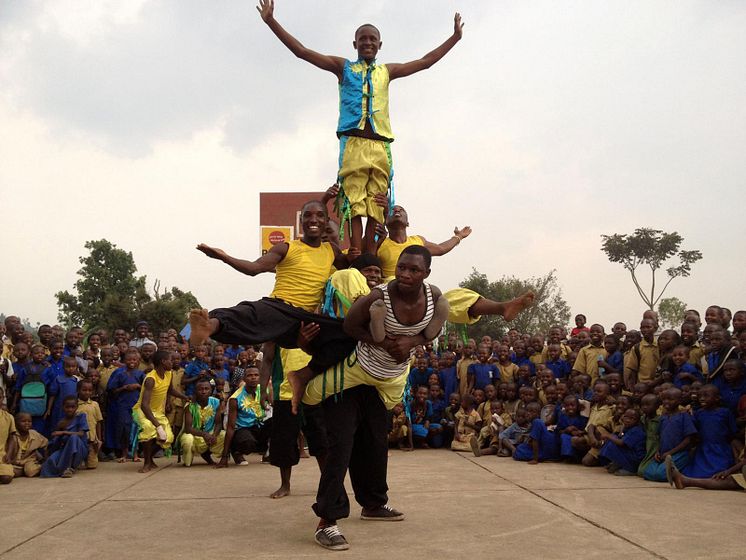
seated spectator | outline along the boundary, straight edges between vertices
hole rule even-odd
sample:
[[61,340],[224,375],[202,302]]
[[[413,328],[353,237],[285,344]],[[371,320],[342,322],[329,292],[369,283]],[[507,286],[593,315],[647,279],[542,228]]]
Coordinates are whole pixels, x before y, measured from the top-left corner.
[[41,478],[52,478],[56,477],[71,478],[79,467],[83,465],[88,455],[88,426],[85,414],[77,414],[78,397],[71,395],[64,398],[62,402],[63,417],[52,429],[52,438],[47,446],[49,454],[42,466],[40,474]]
[[16,454],[10,458],[14,471],[14,477],[27,477],[31,478],[39,475],[41,470],[41,464],[45,458],[48,439],[32,428],[32,418],[30,414],[23,412],[19,412],[15,418],[16,427],[15,442]]

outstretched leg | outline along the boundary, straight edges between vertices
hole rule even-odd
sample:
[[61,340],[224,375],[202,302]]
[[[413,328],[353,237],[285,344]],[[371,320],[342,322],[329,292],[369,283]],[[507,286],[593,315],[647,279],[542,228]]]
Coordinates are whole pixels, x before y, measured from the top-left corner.
[[735,480],[731,475],[722,479],[712,478],[700,479],[687,477],[680,472],[668,455],[666,458],[666,472],[669,483],[673,485],[676,489],[682,489],[688,487],[695,487],[712,490],[735,490],[742,491],[743,489]]
[[482,315],[499,315],[503,317],[506,322],[510,322],[522,311],[533,304],[535,299],[535,292],[529,291],[507,302],[497,302],[481,297],[469,308],[468,312],[470,317],[476,317]]
[[191,329],[191,333],[189,341],[192,346],[202,345],[210,336],[218,330],[219,326],[219,320],[209,317],[207,309],[192,309],[189,314],[189,321]]
[[375,343],[380,343],[385,339],[386,335],[385,327],[384,323],[387,310],[385,302],[379,298],[370,305],[370,332]]
[[436,302],[433,316],[423,332],[424,337],[429,341],[435,339],[440,333],[448,317],[450,306],[448,300],[444,297],[440,296]]

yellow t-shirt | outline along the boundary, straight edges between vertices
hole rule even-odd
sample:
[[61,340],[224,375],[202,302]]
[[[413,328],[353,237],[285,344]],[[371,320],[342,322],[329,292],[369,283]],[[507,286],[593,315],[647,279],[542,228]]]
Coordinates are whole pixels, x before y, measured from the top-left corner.
[[141,410],[143,396],[145,389],[145,381],[149,378],[154,380],[154,384],[151,395],[150,404],[151,411],[155,414],[165,414],[166,397],[172,382],[172,371],[166,371],[163,378],[158,375],[154,369],[147,374],[143,380],[142,386],[139,398],[133,409]]
[[287,255],[275,266],[276,276],[275,285],[270,297],[278,298],[292,305],[311,312],[315,311],[322,301],[326,281],[330,277],[335,257],[334,251],[330,243],[323,241],[319,247],[312,247],[301,240],[289,241]]
[[78,400],[78,414],[85,413],[88,426],[88,435],[89,441],[96,441],[97,437],[97,423],[104,420],[98,403],[89,399],[88,401]]
[[397,261],[401,253],[406,247],[414,245],[424,246],[424,241],[422,237],[416,235],[414,236],[408,236],[406,240],[402,243],[397,243],[386,237],[377,251],[377,255],[381,261],[383,278],[386,279],[395,275]]

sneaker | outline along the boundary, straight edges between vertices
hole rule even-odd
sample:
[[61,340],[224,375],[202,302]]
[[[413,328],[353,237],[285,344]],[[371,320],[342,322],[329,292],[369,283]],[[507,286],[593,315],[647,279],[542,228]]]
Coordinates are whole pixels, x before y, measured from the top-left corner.
[[387,505],[383,505],[373,509],[368,509],[364,508],[361,512],[361,520],[367,520],[392,521],[399,521],[404,520],[405,516],[403,513],[396,510]]
[[475,457],[480,457],[481,455],[481,450],[477,438],[473,437],[469,439],[469,441],[471,449]]
[[318,527],[315,533],[315,539],[316,543],[325,548],[331,550],[345,550],[349,549],[349,545],[337,524]]

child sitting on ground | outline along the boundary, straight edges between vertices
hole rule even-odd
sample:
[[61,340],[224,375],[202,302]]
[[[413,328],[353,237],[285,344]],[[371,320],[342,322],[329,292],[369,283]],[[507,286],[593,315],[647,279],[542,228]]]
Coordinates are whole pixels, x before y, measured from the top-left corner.
[[534,402],[527,405],[526,410],[527,416],[530,422],[530,430],[528,433],[528,441],[521,443],[517,445],[513,454],[513,460],[526,461],[531,465],[535,465],[542,461],[550,461],[559,459],[559,455],[556,437],[554,433],[549,431],[543,420],[540,418],[541,404]]
[[14,417],[1,405],[4,403],[5,395],[4,389],[0,386],[0,484],[9,484],[14,479],[14,470],[11,458],[16,455],[15,438],[16,429]]
[[388,438],[389,446],[397,446],[400,450],[409,451],[413,450],[412,432],[410,426],[410,421],[404,411],[404,406],[401,402],[393,407],[392,427],[389,433]]
[[694,423],[698,433],[698,439],[696,451],[691,463],[682,471],[687,476],[693,478],[708,478],[731,468],[735,462],[731,445],[731,441],[737,433],[737,428],[735,418],[732,412],[726,408],[720,406],[719,391],[715,385],[707,384],[702,387],[699,392],[699,399],[701,406],[694,414]]
[[16,478],[24,476],[29,478],[38,476],[41,470],[41,465],[45,458],[46,448],[49,440],[32,428],[32,418],[30,414],[24,412],[20,412],[15,416],[16,432],[15,436],[16,448],[16,455],[11,460]]
[[623,428],[619,434],[604,433],[601,437],[603,444],[600,450],[600,458],[601,464],[607,463],[606,467],[608,472],[620,476],[635,476],[640,464],[645,455],[646,434],[640,424],[640,414],[635,408],[628,408],[621,417]]
[[559,439],[560,447],[560,455],[562,459],[576,460],[576,453],[572,446],[572,437],[580,437],[584,435],[588,418],[580,414],[580,403],[576,396],[572,395],[568,395],[563,399],[561,409],[557,415],[557,423],[555,431]]
[[498,437],[498,448],[497,455],[500,457],[510,457],[515,451],[517,445],[523,441],[530,428],[530,423],[528,415],[525,408],[517,410],[514,416],[514,423],[500,433]]
[[644,469],[643,475],[646,480],[661,482],[667,481],[666,466],[666,458],[670,456],[677,468],[681,470],[689,464],[689,449],[692,443],[692,437],[698,433],[691,416],[687,413],[679,411],[681,396],[681,390],[674,388],[670,388],[663,392],[661,396],[665,413],[661,415],[659,432],[660,438],[658,449],[652,461]]
[[[487,455],[497,455],[499,444],[499,434],[513,423],[511,415],[504,411],[503,404],[501,400],[494,400],[490,402],[490,411],[491,415],[486,429],[487,429],[486,447],[480,442],[476,447],[472,445],[472,450],[476,456]],[[485,429],[480,430],[480,440]]]
[[471,451],[471,439],[476,440],[478,432],[481,428],[481,419],[475,409],[473,396],[467,394],[461,397],[461,407],[456,416],[456,421],[454,438],[451,444],[451,449],[455,451]]
[[412,414],[411,425],[413,441],[415,446],[423,448],[429,448],[428,439],[430,424],[429,419],[432,415],[432,406],[429,400],[427,400],[428,394],[428,388],[424,386],[419,386],[416,391],[414,400],[411,405]]
[[584,466],[596,466],[598,455],[601,445],[599,428],[612,433],[613,406],[609,402],[608,394],[609,388],[606,382],[598,380],[594,386],[589,415],[585,435],[573,437],[571,442],[574,449],[579,453],[585,453],[581,461]]
[[70,395],[63,399],[62,406],[63,417],[53,429],[52,438],[48,445],[49,456],[43,464],[40,474],[41,478],[71,478],[75,472],[85,461],[88,455],[88,426],[85,414],[77,414],[77,407],[78,397]]

